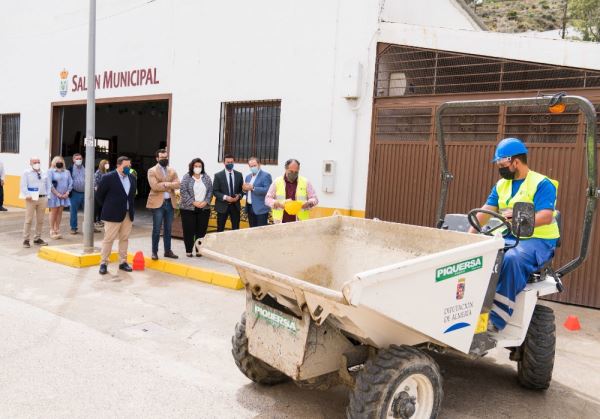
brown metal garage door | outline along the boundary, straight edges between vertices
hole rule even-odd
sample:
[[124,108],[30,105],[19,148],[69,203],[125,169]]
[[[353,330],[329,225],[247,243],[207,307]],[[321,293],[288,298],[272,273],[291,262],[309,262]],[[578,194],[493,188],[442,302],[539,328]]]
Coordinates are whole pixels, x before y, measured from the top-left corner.
[[[563,244],[557,253],[557,266],[573,258],[578,250],[585,203],[584,118],[574,108],[569,108],[562,114],[549,114],[543,107],[499,107],[465,109],[446,113],[443,120],[450,171],[456,176],[450,187],[447,213],[463,213],[482,204],[498,178],[496,168],[490,163],[496,143],[504,137],[512,136],[524,139],[530,150],[530,167],[560,182],[557,206],[563,214]],[[437,96],[377,98],[374,104],[369,176],[366,211],[368,217],[375,217],[385,220],[433,227],[440,188],[440,171],[436,146],[433,118],[437,105],[449,100],[456,100],[457,95],[435,95]],[[565,278],[566,291],[554,299],[559,301],[600,308],[600,218],[597,214],[590,254],[583,267]],[[531,93],[512,93],[462,94],[460,99],[531,97]],[[593,102],[600,112],[600,89],[566,89],[569,94],[585,96]]]

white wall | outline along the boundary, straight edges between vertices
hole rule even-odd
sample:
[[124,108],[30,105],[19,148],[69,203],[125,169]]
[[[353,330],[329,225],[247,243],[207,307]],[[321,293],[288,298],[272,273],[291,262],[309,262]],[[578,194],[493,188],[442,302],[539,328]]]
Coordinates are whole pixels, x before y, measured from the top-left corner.
[[[265,168],[275,176],[283,172],[283,162],[291,157],[301,160],[301,172],[314,183],[324,207],[365,209],[375,50],[379,38],[378,23],[380,17],[396,21],[420,22],[426,14],[431,25],[451,22],[453,27],[472,28],[470,21],[459,12],[453,11],[452,0],[434,2],[439,6],[431,13],[433,1],[416,2],[406,9],[400,1],[380,3],[376,0],[266,0],[260,1],[238,0],[201,1],[191,0],[98,0],[96,73],[157,67],[160,84],[97,91],[97,98],[118,97],[172,93],[171,162],[182,174],[192,156],[202,156],[211,174],[222,168],[217,161],[220,103],[226,101],[282,99],[279,157],[279,166]],[[9,174],[21,174],[30,155],[39,155],[47,164],[50,140],[50,102],[85,99],[86,92],[69,92],[64,99],[59,93],[59,74],[62,69],[83,76],[87,71],[87,2],[79,0],[21,0],[5,4],[0,19],[0,37],[4,45],[0,62],[0,113],[17,112],[21,113],[21,153],[0,155]],[[329,159],[337,161],[336,193],[321,193],[321,162]],[[347,70],[364,67],[359,100],[345,100]],[[247,172],[244,164],[237,169]]]

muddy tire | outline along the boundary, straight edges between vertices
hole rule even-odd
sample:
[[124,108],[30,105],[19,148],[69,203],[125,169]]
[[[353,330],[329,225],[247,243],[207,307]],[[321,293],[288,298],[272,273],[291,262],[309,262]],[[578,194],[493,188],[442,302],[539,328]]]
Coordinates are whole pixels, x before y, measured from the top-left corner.
[[281,383],[290,380],[286,375],[257,358],[251,355],[248,350],[248,340],[245,332],[246,328],[246,314],[244,313],[241,318],[240,322],[235,326],[235,333],[232,338],[232,354],[235,362],[240,371],[251,380],[259,384],[269,386]]
[[555,317],[552,309],[542,305],[536,305],[528,331],[525,339],[519,350],[520,351],[518,363],[518,380],[521,385],[526,388],[538,390],[544,390],[548,388],[551,382],[554,363],[556,339]]
[[351,419],[377,419],[389,417],[423,419],[436,418],[439,413],[443,397],[442,378],[437,364],[430,356],[415,348],[408,346],[393,346],[388,349],[380,351],[377,355],[366,362],[363,369],[358,375],[355,388],[351,393],[346,416]]

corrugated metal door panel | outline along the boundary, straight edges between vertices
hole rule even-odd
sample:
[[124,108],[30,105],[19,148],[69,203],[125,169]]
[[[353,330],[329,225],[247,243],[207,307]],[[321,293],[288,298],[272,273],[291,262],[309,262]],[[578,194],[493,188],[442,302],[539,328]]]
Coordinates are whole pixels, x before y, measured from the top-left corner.
[[[560,182],[557,208],[563,213],[563,235],[562,246],[557,252],[555,266],[560,266],[577,255],[580,244],[585,198],[585,163],[583,149],[583,133],[580,128],[573,141],[575,119],[570,115],[540,119],[541,109],[499,109],[499,127],[495,130],[490,126],[495,114],[488,110],[485,115],[452,115],[447,122],[455,132],[447,141],[448,165],[455,178],[450,186],[447,213],[463,213],[482,204],[498,178],[497,170],[490,162],[496,143],[490,140],[496,131],[498,138],[506,131],[526,137],[530,153],[530,167]],[[434,107],[446,99],[429,97],[426,101],[390,99],[375,100],[372,143],[367,197],[367,216],[391,221],[430,226],[434,225],[440,187],[440,166],[431,122],[426,122],[424,105]],[[565,293],[553,295],[552,300],[600,308],[600,215],[596,214],[596,227],[593,233],[588,259],[579,269],[565,278]],[[595,103],[600,102],[600,90],[582,92]],[[375,117],[379,109],[385,109],[384,118]],[[428,139],[424,138],[427,131],[432,132]],[[378,122],[384,124],[380,130],[377,126]],[[481,141],[482,132],[486,138]]]

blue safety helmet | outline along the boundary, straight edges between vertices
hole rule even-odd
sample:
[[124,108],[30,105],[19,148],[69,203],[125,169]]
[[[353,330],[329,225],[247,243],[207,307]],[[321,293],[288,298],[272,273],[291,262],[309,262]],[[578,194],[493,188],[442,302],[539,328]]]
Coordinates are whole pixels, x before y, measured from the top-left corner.
[[505,138],[499,142],[496,148],[494,158],[491,162],[496,162],[504,158],[522,154],[527,154],[528,150],[524,143],[520,140],[516,138]]

